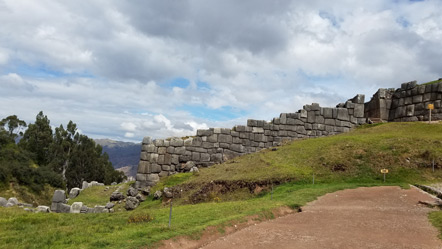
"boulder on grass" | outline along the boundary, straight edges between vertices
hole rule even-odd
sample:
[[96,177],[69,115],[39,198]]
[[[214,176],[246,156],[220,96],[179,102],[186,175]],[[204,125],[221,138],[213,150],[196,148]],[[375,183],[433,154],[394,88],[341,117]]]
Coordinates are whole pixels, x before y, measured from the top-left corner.
[[114,207],[116,205],[114,203],[110,202],[108,203],[107,203],[105,207],[106,209],[110,209]]
[[165,187],[163,190],[163,193],[164,197],[168,198],[172,198],[173,197],[173,193],[172,192],[169,188]]
[[63,190],[55,190],[52,200],[53,203],[66,203],[66,198],[65,191]]
[[143,195],[141,194],[137,194],[136,197],[140,202],[144,202],[147,198]]
[[81,210],[83,206],[83,203],[81,202],[74,202],[71,206],[70,213],[81,213]]
[[41,205],[36,208],[36,213],[50,213],[50,208],[47,206],[46,206]]
[[106,208],[105,207],[105,206],[96,205],[94,208],[94,211],[92,212],[97,213],[104,213]]
[[110,197],[110,201],[119,201],[124,199],[125,198],[123,194],[120,192],[116,192],[118,191],[114,192],[113,192]]
[[149,186],[147,187],[143,187],[145,188],[141,189],[141,194],[146,195],[144,196],[148,196],[150,193],[150,191],[151,187]]
[[154,195],[153,199],[156,200],[161,198],[162,196],[162,192],[158,190],[154,193]]
[[127,196],[135,197],[138,193],[138,190],[132,187],[130,187],[127,192]]
[[81,190],[79,189],[81,188],[72,188],[70,191],[69,195],[69,199],[72,199],[78,196],[79,195]]
[[139,203],[138,199],[134,197],[129,197],[126,199],[126,203],[125,208],[127,210],[133,210],[138,207]]
[[5,207],[8,202],[5,198],[1,197],[0,198],[0,206]]
[[18,205],[19,203],[20,202],[16,199],[18,198],[12,197],[8,199],[8,203],[10,203],[14,206]]

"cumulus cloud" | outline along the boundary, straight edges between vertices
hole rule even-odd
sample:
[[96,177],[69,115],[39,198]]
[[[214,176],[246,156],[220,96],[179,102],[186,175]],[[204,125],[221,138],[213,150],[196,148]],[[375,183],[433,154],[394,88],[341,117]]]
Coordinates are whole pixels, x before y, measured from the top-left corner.
[[[350,98],[357,93],[372,94],[380,87],[397,87],[402,82],[413,80],[428,81],[441,77],[442,66],[440,62],[442,41],[442,5],[437,0],[417,1],[330,1],[320,0],[298,1],[234,0],[218,1],[206,0],[160,1],[105,1],[97,0],[85,2],[45,0],[37,2],[28,1],[0,0],[0,87],[0,105],[12,108],[0,110],[0,116],[15,114],[31,122],[39,111],[43,110],[57,125],[72,120],[88,134],[95,137],[139,141],[146,135],[157,137],[192,135],[197,129],[211,127],[228,127],[245,122],[248,117],[268,120],[282,112],[294,112],[307,103],[317,102],[329,107]],[[188,80],[186,84],[173,82],[178,78]]]

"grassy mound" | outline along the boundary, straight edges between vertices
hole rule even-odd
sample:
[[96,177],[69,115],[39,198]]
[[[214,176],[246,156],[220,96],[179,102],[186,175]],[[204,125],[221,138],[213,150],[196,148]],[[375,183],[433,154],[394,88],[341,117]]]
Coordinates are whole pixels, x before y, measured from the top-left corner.
[[[168,225],[169,204],[150,198],[134,211],[108,214],[29,214],[17,208],[0,208],[0,235],[2,239],[1,248],[126,248],[155,247],[159,241],[182,235],[188,235],[197,238],[208,226],[216,226],[222,233],[223,227],[251,216],[258,220],[272,218],[272,210],[282,206],[296,208],[324,194],[347,188],[355,188],[360,186],[393,185],[405,186],[409,183],[438,182],[442,177],[442,124],[408,123],[390,123],[360,127],[350,133],[329,137],[296,141],[278,148],[274,151],[270,149],[254,154],[244,156],[225,163],[204,169],[195,174],[188,173],[174,175],[163,179],[154,189],[160,189],[166,186],[173,187],[177,197],[174,201],[171,229]],[[111,192],[98,188],[85,191],[74,201],[83,201],[90,206],[94,203],[101,204]],[[390,171],[384,184],[381,168],[388,168]],[[436,171],[432,173],[431,164],[434,158]],[[315,184],[311,183],[315,174]]]

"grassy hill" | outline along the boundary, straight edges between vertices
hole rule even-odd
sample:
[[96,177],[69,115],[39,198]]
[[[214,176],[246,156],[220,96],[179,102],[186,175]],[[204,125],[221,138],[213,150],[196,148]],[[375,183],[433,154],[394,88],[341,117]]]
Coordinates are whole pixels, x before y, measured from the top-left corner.
[[[243,221],[250,217],[257,220],[268,219],[274,217],[273,210],[282,207],[289,207],[295,209],[324,194],[342,189],[363,186],[390,185],[399,185],[405,187],[412,183],[440,182],[442,178],[442,124],[410,123],[389,123],[385,124],[363,126],[349,133],[328,137],[295,141],[283,146],[240,157],[225,163],[202,169],[197,173],[178,174],[163,179],[153,190],[160,189],[165,186],[172,187],[175,195],[173,211],[172,226],[168,228],[169,205],[151,197],[138,208],[130,212],[119,210],[112,214],[35,214],[27,213],[17,208],[0,208],[0,236],[4,242],[0,244],[0,248],[126,248],[155,247],[159,241],[183,235],[187,235],[196,238],[208,227],[215,227],[219,232],[223,232],[225,226]],[[108,200],[103,187],[95,187],[80,196],[87,206]],[[381,172],[382,168],[390,169],[384,184]],[[435,163],[435,172],[431,171],[433,158]]]

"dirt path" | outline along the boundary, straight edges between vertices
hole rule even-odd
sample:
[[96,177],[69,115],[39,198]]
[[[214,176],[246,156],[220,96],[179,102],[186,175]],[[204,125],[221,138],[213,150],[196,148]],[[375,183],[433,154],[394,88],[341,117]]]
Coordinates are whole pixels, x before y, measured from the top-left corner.
[[428,221],[427,214],[431,209],[418,205],[418,201],[431,201],[432,197],[414,188],[404,190],[397,187],[375,187],[340,191],[323,196],[303,208],[303,212],[289,215],[248,227],[236,232],[211,242],[202,248],[207,249],[242,248],[324,248],[389,248],[393,249],[404,248],[422,248],[435,249],[442,248],[442,241],[437,238],[438,232]]

